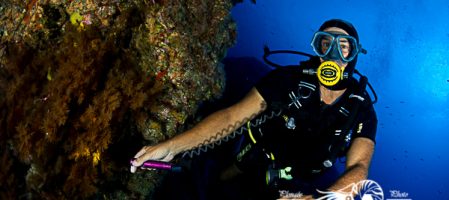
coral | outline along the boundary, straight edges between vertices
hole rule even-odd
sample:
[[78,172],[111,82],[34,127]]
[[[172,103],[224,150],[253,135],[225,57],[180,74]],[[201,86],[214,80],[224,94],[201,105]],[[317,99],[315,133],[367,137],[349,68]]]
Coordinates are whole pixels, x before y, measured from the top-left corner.
[[152,172],[133,174],[128,173],[129,160],[142,145],[153,144],[174,136],[186,127],[186,119],[193,115],[201,102],[219,97],[224,87],[224,73],[220,62],[236,38],[236,28],[229,14],[232,4],[230,0],[151,1],[141,0],[89,0],[85,1],[45,0],[5,0],[0,3],[0,150],[3,166],[0,175],[0,199],[34,198],[53,199],[69,199],[101,197],[108,199],[137,198],[141,199],[151,197],[164,177],[164,173]]

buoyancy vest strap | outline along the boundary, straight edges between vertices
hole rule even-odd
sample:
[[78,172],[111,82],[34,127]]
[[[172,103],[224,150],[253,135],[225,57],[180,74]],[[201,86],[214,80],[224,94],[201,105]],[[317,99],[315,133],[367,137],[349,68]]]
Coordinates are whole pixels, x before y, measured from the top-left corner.
[[341,134],[334,138],[331,143],[331,148],[329,160],[333,163],[334,163],[338,156],[342,143],[349,133],[358,114],[359,109],[361,105],[365,100],[364,98],[357,98],[365,91],[367,83],[367,77],[365,76],[361,76],[360,79],[359,84],[360,86],[358,91],[355,91],[355,95],[353,96],[358,99],[357,100],[353,106],[351,110],[350,115],[347,121],[344,125],[341,130]]
[[[247,123],[247,126],[248,134],[251,140],[255,145],[258,142],[255,139],[251,129],[251,124],[249,120]],[[274,161],[275,159],[275,158],[272,152],[269,153],[265,152],[266,156],[271,160]]]
[[255,145],[257,141],[255,139],[253,135],[251,129],[251,125],[249,120],[247,123],[247,128],[249,136],[251,140]]

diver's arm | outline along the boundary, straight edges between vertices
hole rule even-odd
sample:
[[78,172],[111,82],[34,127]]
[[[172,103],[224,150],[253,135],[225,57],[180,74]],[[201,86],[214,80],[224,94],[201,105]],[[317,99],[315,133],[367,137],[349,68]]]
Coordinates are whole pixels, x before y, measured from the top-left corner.
[[193,148],[204,143],[211,143],[231,133],[249,120],[250,120],[266,109],[266,104],[262,97],[256,89],[252,89],[245,98],[236,104],[228,108],[216,112],[206,118],[200,123],[190,130],[173,138],[170,142],[174,152],[177,153]]
[[266,109],[266,104],[263,98],[257,90],[254,87],[247,95],[247,96],[237,103],[232,106],[214,113],[203,120],[194,127],[193,128],[166,141],[154,146],[147,146],[137,153],[135,157],[136,159],[133,163],[134,166],[141,166],[145,160],[159,160],[168,161],[172,159],[176,154],[196,147],[200,145],[208,144],[214,142],[231,133],[249,120],[250,120]]
[[366,179],[368,175],[368,171],[374,150],[374,142],[367,138],[361,137],[357,137],[353,142],[347,154],[346,168],[344,174],[327,190],[332,191],[337,191],[342,189],[347,187],[346,193],[347,192],[351,192],[352,188],[348,186],[352,184],[356,184],[361,181]]

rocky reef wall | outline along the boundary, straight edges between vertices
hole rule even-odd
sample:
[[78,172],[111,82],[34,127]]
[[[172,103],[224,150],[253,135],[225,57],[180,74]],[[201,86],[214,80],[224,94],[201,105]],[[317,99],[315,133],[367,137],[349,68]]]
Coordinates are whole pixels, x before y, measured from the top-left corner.
[[84,198],[117,199],[140,199],[150,197],[164,176],[161,172],[129,174],[129,160],[142,146],[156,143],[171,137],[185,129],[187,119],[193,115],[201,102],[219,97],[224,87],[224,77],[221,60],[236,38],[236,28],[230,16],[231,0],[170,0],[26,0],[1,0],[0,5],[0,151],[2,167],[0,174],[0,199],[75,199]]

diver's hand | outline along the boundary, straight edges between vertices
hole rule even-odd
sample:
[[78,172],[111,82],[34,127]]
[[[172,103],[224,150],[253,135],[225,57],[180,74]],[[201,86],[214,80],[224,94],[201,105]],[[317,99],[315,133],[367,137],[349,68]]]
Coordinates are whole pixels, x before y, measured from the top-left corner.
[[131,166],[130,170],[133,174],[137,169],[140,166],[146,161],[149,160],[155,160],[167,162],[171,161],[174,158],[175,154],[171,151],[168,143],[162,143],[155,146],[145,146],[133,157],[136,159],[131,162]]
[[305,195],[307,196],[303,196],[302,199],[307,200],[314,200],[315,198],[314,199],[312,195]]

